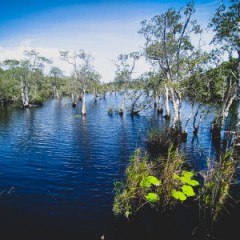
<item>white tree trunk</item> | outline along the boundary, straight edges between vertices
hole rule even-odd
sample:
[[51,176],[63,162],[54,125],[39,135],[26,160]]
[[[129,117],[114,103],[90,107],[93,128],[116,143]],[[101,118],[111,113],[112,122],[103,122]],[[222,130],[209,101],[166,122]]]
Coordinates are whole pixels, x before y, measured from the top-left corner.
[[56,98],[59,99],[60,99],[59,93],[57,89],[56,91]]
[[82,115],[86,115],[86,109],[85,96],[85,89],[83,90],[82,101]]
[[28,88],[26,84],[22,81],[21,86],[21,93],[22,103],[23,107],[29,107],[29,103],[28,92]]
[[125,104],[127,92],[125,90],[123,101],[121,106],[119,110],[119,114],[123,114]]
[[180,94],[176,92],[177,91],[172,88],[171,89],[172,101],[173,111],[172,128],[176,130],[181,132],[182,131],[181,114],[181,101]]
[[72,90],[71,95],[72,105],[75,106],[77,105],[76,97],[73,91]]
[[165,84],[165,102],[166,114],[165,115],[169,118],[170,117],[170,113],[169,100],[169,89]]
[[158,93],[156,91],[155,96],[155,101],[154,105],[158,110],[159,106],[159,103],[160,97]]

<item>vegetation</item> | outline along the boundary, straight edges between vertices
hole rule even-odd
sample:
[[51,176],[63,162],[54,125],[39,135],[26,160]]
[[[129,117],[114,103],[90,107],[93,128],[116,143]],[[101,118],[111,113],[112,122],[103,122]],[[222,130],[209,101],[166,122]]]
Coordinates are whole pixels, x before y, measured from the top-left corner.
[[[220,44],[220,48],[205,53],[202,49],[201,38],[203,31],[200,26],[194,18],[195,9],[193,4],[187,4],[184,9],[178,10],[171,8],[165,12],[155,16],[149,20],[142,21],[139,32],[144,38],[145,42],[143,52],[134,52],[127,54],[120,54],[115,61],[115,79],[110,83],[100,83],[101,75],[94,69],[92,56],[82,49],[75,51],[59,51],[61,60],[68,63],[72,67],[71,76],[65,76],[61,69],[53,65],[52,61],[41,55],[36,50],[24,51],[24,60],[6,59],[1,63],[0,74],[0,102],[5,103],[13,103],[26,109],[34,105],[41,105],[44,100],[51,97],[61,100],[62,96],[70,96],[73,108],[81,101],[81,114],[86,116],[86,93],[92,94],[95,103],[99,97],[105,99],[107,92],[114,93],[118,92],[122,97],[121,106],[112,106],[105,112],[111,115],[117,111],[121,116],[126,110],[133,115],[147,109],[156,110],[160,117],[164,118],[165,130],[152,129],[147,138],[148,154],[139,149],[135,151],[126,170],[126,180],[119,182],[115,182],[115,195],[113,209],[114,215],[122,215],[128,218],[135,215],[142,208],[149,206],[163,212],[169,211],[184,203],[199,208],[200,222],[206,225],[209,231],[228,203],[230,189],[233,182],[238,163],[236,159],[239,152],[240,139],[239,135],[240,123],[240,43],[239,39],[240,7],[239,0],[231,0],[227,6],[221,3],[209,24],[214,33],[212,44]],[[235,145],[230,147],[217,159],[207,161],[208,165],[206,170],[199,173],[194,171],[185,161],[180,151],[182,142],[186,140],[188,133],[188,124],[192,118],[193,134],[197,134],[205,112],[203,104],[217,105],[218,110],[211,128],[212,137],[220,139],[229,112],[233,111],[237,119],[234,131]],[[134,71],[139,60],[144,57],[150,64],[151,70],[134,79]],[[192,108],[184,124],[183,122],[183,99],[188,101]],[[193,35],[198,39],[198,43],[193,42]],[[228,56],[227,60],[223,57],[226,52]],[[46,73],[47,65],[51,70]],[[236,53],[238,58],[233,58]]]
[[155,207],[164,211],[173,208],[176,204],[184,201],[189,197],[195,196],[194,186],[195,187],[199,185],[198,181],[192,179],[195,173],[186,171],[183,167],[184,161],[177,151],[173,151],[171,146],[168,152],[167,158],[161,158],[154,160],[150,160],[146,154],[142,155],[140,149],[137,149],[130,160],[130,164],[126,171],[126,183],[120,182],[115,183],[115,196],[113,210],[116,215],[124,214],[127,218],[131,215],[135,213],[146,204],[148,204],[152,207]]

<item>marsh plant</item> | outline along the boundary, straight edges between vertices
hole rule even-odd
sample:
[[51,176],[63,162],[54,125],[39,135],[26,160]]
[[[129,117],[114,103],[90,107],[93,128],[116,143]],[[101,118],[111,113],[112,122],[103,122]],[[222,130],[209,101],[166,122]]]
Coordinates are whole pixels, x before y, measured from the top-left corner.
[[203,185],[199,192],[199,197],[198,195],[199,202],[200,216],[202,221],[209,226],[213,223],[217,221],[219,216],[226,207],[229,198],[231,197],[229,193],[230,187],[234,182],[234,175],[236,171],[237,165],[237,161],[233,159],[232,155],[232,151],[228,150],[223,156],[221,156],[218,162],[212,162],[209,158],[208,162],[208,166],[207,170],[201,173],[203,180]]
[[112,115],[114,111],[113,107],[109,107],[108,112],[109,115]]
[[113,209],[114,215],[123,215],[127,218],[135,213],[145,205],[147,204],[152,207],[159,209],[163,211],[170,209],[176,205],[176,204],[184,202],[188,198],[196,195],[194,188],[200,184],[197,181],[193,179],[195,173],[183,170],[183,165],[184,161],[178,152],[173,150],[172,145],[168,151],[168,157],[151,161],[147,155],[142,153],[140,149],[136,150],[130,160],[130,164],[126,170],[126,182],[115,182],[115,195]]
[[199,182],[193,179],[195,174],[193,171],[187,171],[183,169],[184,161],[183,157],[179,154],[178,150],[172,150],[172,144],[168,151],[168,155],[167,159],[162,161],[162,171],[161,175],[162,185],[162,203],[163,209],[171,209],[177,203],[187,200],[187,198],[192,197],[196,195],[194,188],[199,186]]
[[137,149],[132,156],[130,160],[130,164],[126,171],[126,182],[114,182],[115,188],[114,187],[115,195],[113,207],[113,211],[115,215],[123,215],[127,218],[135,212],[136,212],[139,207],[144,204],[143,197],[144,199],[145,189],[140,186],[140,184],[147,176],[151,175],[152,169],[151,163],[149,163],[147,155],[143,154],[140,149]]
[[[186,138],[188,136],[184,133],[176,131],[174,129],[166,127],[167,128],[163,131],[158,130],[160,129],[151,129],[148,133],[147,139],[147,143],[149,151],[152,155],[165,155],[165,157],[168,153],[168,149],[172,146],[172,150],[174,149],[176,150],[181,144],[182,143],[186,141]],[[166,122],[167,126],[169,123]]]
[[171,143],[171,139],[169,139],[167,133],[165,132],[160,132],[160,130],[158,129],[150,129],[147,136],[147,142],[148,148],[152,155],[153,154],[157,155],[160,154],[166,154]]

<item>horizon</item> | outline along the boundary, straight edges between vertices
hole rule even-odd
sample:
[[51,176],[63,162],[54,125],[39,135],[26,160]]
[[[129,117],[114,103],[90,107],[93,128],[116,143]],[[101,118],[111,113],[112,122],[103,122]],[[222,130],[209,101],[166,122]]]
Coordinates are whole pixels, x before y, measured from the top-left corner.
[[[128,0],[118,1],[105,1],[97,0],[93,1],[61,0],[60,1],[52,0],[45,2],[27,0],[21,1],[12,0],[12,1],[3,3],[0,18],[0,61],[7,59],[22,59],[24,50],[34,49],[44,56],[53,59],[53,66],[57,66],[64,71],[65,75],[69,75],[71,71],[71,66],[59,59],[59,51],[69,50],[74,51],[82,49],[89,53],[93,56],[94,60],[93,64],[95,68],[102,76],[101,82],[113,82],[115,74],[115,69],[112,61],[117,59],[119,54],[127,54],[134,51],[140,51],[144,46],[144,38],[137,33],[140,28],[140,22],[146,19],[150,19],[154,16],[162,13],[170,7],[178,9],[184,7],[188,1],[183,0],[179,1],[172,1],[170,4],[166,1],[160,1],[156,0],[152,1],[132,1]],[[211,16],[221,1],[214,1],[196,1],[195,5],[196,11],[195,17],[203,29],[205,29]],[[150,68],[143,58],[137,65],[134,77],[138,76]],[[209,43],[212,37],[212,31],[204,32],[205,49],[208,50],[212,47]]]

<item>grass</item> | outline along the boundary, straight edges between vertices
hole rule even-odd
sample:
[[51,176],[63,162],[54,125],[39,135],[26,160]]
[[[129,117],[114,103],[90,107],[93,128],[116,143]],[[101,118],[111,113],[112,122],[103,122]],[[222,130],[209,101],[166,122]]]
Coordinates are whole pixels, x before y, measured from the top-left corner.
[[208,167],[206,171],[201,173],[203,180],[203,185],[199,193],[198,200],[199,198],[199,204],[200,214],[202,221],[209,223],[216,222],[223,209],[226,209],[227,200],[230,198],[229,191],[232,184],[234,184],[234,177],[236,170],[237,166],[237,162],[232,158],[232,152],[228,151],[227,153],[220,157],[219,162],[212,162],[209,158],[208,163]]

